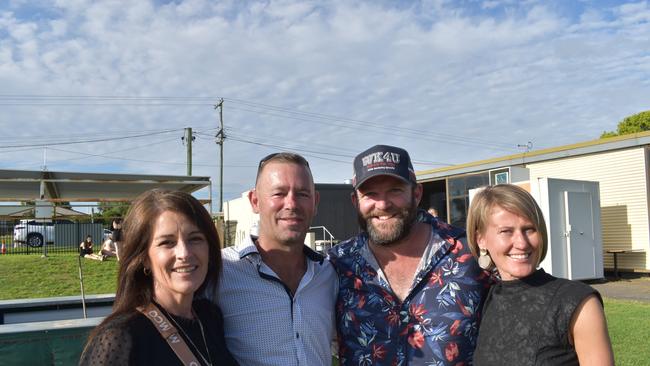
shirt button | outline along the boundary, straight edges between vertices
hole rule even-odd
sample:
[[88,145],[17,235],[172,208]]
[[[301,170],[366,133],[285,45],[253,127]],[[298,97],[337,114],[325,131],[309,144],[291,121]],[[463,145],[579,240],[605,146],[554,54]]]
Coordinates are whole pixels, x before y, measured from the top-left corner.
[[299,336],[299,333],[296,333],[296,337],[298,340]]

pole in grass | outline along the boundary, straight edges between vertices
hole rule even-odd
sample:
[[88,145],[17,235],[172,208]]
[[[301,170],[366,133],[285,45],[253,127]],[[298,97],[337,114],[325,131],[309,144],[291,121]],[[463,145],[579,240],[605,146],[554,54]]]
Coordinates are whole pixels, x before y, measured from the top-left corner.
[[84,319],[88,318],[87,317],[86,307],[84,290],[83,277],[81,259],[81,255],[78,255],[78,261],[79,277],[80,281],[81,297],[83,312]]

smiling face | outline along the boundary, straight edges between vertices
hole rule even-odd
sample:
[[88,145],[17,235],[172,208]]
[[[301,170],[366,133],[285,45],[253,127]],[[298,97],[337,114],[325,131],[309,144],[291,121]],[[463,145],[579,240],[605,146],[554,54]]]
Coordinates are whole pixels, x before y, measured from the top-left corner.
[[533,273],[539,265],[543,238],[535,226],[529,219],[506,210],[499,206],[493,206],[491,210],[484,232],[477,235],[477,243],[479,248],[487,250],[499,272],[502,280],[507,281],[523,278]]
[[315,190],[311,175],[307,168],[299,164],[275,161],[266,163],[258,178],[256,189],[248,194],[254,212],[260,215],[259,233],[260,243],[288,246],[303,245],[304,239],[314,217],[318,200],[318,194]]
[[414,187],[410,184],[391,176],[374,176],[362,184],[353,195],[353,203],[357,207],[359,222],[363,230],[368,233],[371,243],[378,245],[389,245],[397,242],[409,234],[416,218],[417,208],[422,192],[421,184]]
[[203,284],[208,270],[209,248],[206,237],[195,224],[184,215],[168,210],[159,215],[155,221],[152,238],[148,250],[148,255],[145,267],[150,268],[154,283],[154,298],[160,302],[166,302],[170,299],[178,300],[188,296],[192,298],[195,291]]

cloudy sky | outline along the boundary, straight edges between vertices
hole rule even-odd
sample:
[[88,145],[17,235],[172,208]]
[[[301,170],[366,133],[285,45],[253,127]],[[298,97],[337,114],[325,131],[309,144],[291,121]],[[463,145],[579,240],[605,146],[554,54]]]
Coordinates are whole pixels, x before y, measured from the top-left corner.
[[650,4],[646,1],[533,0],[335,1],[172,1],[0,0],[0,169],[49,170],[184,175],[186,171],[186,148],[181,140],[185,126],[194,128],[193,175],[212,176],[216,197],[219,184],[219,150],[214,137],[219,128],[219,114],[214,105],[223,97],[224,145],[224,198],[236,198],[253,184],[257,161],[267,154],[281,150],[299,152],[309,159],[317,182],[341,182],[351,177],[351,161],[355,154],[377,143],[398,145],[409,150],[418,171],[521,152],[530,140],[533,150],[594,139],[627,116],[650,108]]

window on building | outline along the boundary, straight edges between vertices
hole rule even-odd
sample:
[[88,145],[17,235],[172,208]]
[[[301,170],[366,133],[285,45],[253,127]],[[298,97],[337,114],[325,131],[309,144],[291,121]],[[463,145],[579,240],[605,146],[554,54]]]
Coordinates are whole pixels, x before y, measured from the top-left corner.
[[465,228],[466,222],[467,211],[469,204],[469,190],[475,188],[489,185],[489,175],[486,171],[485,173],[481,173],[451,178],[448,179],[449,205],[449,222],[454,226]]

